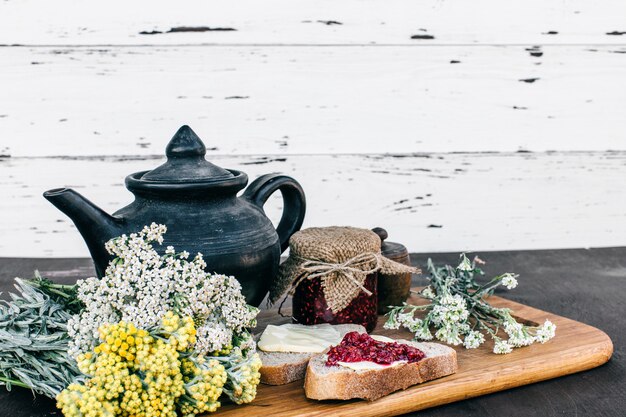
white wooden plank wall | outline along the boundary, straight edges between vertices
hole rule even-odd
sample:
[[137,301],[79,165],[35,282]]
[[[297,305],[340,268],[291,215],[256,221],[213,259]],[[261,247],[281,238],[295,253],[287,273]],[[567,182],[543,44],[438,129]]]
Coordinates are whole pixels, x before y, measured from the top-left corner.
[[[184,1],[89,2],[68,0],[50,2],[9,0],[0,3],[0,145],[0,180],[5,198],[0,199],[0,256],[87,256],[86,248],[69,222],[40,196],[45,189],[71,184],[111,212],[130,200],[121,183],[127,173],[156,166],[169,138],[181,124],[190,124],[210,147],[209,158],[226,167],[245,170],[251,177],[273,171],[287,172],[302,182],[310,202],[306,225],[352,224],[365,227],[382,226],[412,251],[445,251],[626,245],[626,117],[626,1],[457,0],[405,1]],[[167,33],[173,27],[201,27],[236,29]],[[276,198],[269,212],[276,218],[280,204]]]

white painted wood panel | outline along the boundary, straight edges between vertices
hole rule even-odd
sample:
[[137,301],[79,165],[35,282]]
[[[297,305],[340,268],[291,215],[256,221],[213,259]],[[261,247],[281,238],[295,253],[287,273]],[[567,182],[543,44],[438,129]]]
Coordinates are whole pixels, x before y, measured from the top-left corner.
[[447,152],[451,151],[584,150],[626,149],[626,119],[623,114],[626,95],[626,47],[549,46],[540,48],[542,57],[532,57],[523,46],[428,47],[217,47],[0,48],[0,153],[18,156],[83,155],[161,155],[168,139],[181,124],[190,124],[212,149],[212,154],[295,154]]
[[[94,1],[74,0],[5,0],[0,5],[0,44],[110,45],[129,44],[186,44],[190,43],[239,44],[547,44],[625,44],[624,36],[606,35],[615,31],[626,31],[626,2],[619,0],[505,0],[393,0],[327,0],[209,1],[123,0]],[[230,32],[177,33],[157,35],[139,35],[141,31],[166,31],[175,26],[193,26],[226,27],[237,29]],[[411,35],[430,34],[434,39],[411,40]],[[342,25],[322,23],[334,20]],[[557,35],[546,35],[550,31],[557,31]]]
[[[389,230],[390,240],[403,242],[410,250],[418,252],[609,246],[626,246],[626,197],[623,180],[626,176],[626,152],[599,152],[595,153],[558,152],[552,153],[468,154],[434,154],[398,157],[380,155],[215,157],[213,161],[222,166],[244,170],[252,178],[270,172],[284,172],[300,181],[306,193],[308,206],[305,226],[350,225],[365,227],[383,226]],[[131,201],[133,196],[123,187],[123,178],[129,173],[154,167],[160,160],[126,160],[110,157],[105,159],[21,158],[0,159],[0,178],[3,194],[0,204],[0,256],[89,256],[82,240],[67,218],[41,197],[42,191],[61,186],[71,186],[111,213]],[[279,215],[279,197],[270,201],[267,211],[275,221]]]
[[[402,241],[413,251],[488,250],[626,245],[626,194],[622,191],[626,170],[626,33],[624,0],[393,0],[320,0],[218,1],[110,0],[106,2],[7,0],[0,3],[0,45],[27,45],[22,47],[0,46],[0,156],[0,181],[4,195],[0,202],[0,256],[88,256],[81,239],[66,218],[40,196],[44,189],[72,185],[111,212],[131,200],[121,181],[128,172],[155,167],[169,138],[182,123],[190,124],[209,146],[209,157],[224,166],[242,169],[253,177],[270,171],[284,171],[301,181],[310,200],[306,226],[337,224],[388,227],[392,240]],[[166,31],[175,26],[206,26],[236,30],[139,35],[139,31]],[[280,211],[277,197],[268,210],[274,219]],[[499,152],[485,154],[447,152]]]

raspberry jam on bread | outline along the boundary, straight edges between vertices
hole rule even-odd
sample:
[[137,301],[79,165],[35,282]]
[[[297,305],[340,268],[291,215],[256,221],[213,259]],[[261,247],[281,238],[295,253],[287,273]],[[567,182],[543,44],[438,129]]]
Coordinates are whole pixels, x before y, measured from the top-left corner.
[[409,363],[413,363],[422,360],[425,356],[424,352],[410,345],[396,342],[387,342],[375,340],[366,333],[350,332],[345,335],[339,345],[331,347],[329,351],[326,366],[331,366],[338,365],[339,362],[361,362],[365,361],[372,362],[382,365],[389,365],[401,361]]

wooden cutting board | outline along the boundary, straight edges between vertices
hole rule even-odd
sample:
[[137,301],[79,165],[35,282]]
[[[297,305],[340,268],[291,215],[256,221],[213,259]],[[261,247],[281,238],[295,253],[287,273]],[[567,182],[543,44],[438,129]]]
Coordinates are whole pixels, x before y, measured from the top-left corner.
[[[498,307],[507,307],[513,310],[515,316],[529,322],[542,323],[547,318],[557,325],[556,337],[545,344],[537,344],[517,349],[506,355],[496,355],[491,352],[493,344],[488,342],[478,349],[472,350],[457,348],[459,370],[456,374],[396,392],[373,402],[361,400],[339,401],[321,401],[309,400],[305,397],[301,381],[281,386],[260,385],[257,397],[251,404],[241,406],[225,405],[216,414],[226,416],[360,416],[394,416],[507,389],[594,368],[607,362],[612,355],[613,346],[609,337],[597,328],[502,298],[490,297],[490,303]],[[278,315],[276,310],[267,310],[259,314],[259,333],[268,324],[281,324],[291,321]],[[373,333],[396,338],[412,339],[412,334],[403,330],[386,330],[382,328],[384,317],[380,317],[378,325]]]

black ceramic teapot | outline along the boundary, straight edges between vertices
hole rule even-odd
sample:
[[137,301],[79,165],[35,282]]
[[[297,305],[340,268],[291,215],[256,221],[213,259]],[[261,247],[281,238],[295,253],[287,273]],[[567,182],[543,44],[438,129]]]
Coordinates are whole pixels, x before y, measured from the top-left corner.
[[[258,178],[238,198],[236,194],[246,186],[249,177],[243,172],[218,167],[205,159],[206,147],[189,126],[182,126],[166,147],[167,162],[151,171],[137,172],[126,177],[126,188],[136,196],[131,204],[110,215],[73,190],[67,188],[48,190],[43,196],[71,218],[86,242],[94,262],[98,276],[102,276],[111,258],[105,248],[105,243],[113,237],[138,231],[153,222],[166,225],[168,229],[162,246],[155,248],[162,253],[169,244],[179,251],[185,250],[193,254],[201,252],[207,264],[207,270],[235,276],[241,283],[247,302],[256,306],[261,303],[277,273],[281,253],[287,248],[290,236],[300,229],[305,215],[305,195],[299,183],[289,176],[269,173]],[[281,191],[285,209],[276,230],[264,213],[263,204],[276,189]]]

